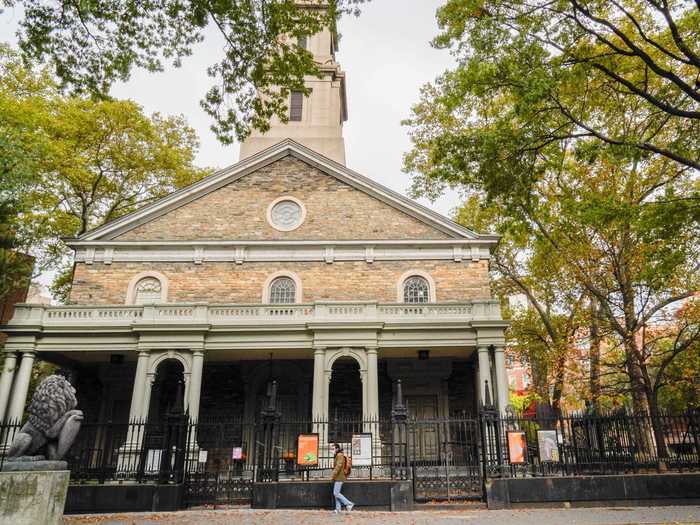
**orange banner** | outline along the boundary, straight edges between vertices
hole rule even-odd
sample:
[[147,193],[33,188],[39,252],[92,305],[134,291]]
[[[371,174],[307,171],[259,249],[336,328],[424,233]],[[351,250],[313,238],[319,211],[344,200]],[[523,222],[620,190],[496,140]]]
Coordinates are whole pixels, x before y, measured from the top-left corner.
[[511,464],[522,464],[526,463],[525,457],[527,446],[525,433],[521,431],[512,431],[507,433],[508,446],[509,450],[509,458]]
[[318,464],[319,442],[319,434],[300,434],[298,437],[297,460],[298,465],[314,466]]

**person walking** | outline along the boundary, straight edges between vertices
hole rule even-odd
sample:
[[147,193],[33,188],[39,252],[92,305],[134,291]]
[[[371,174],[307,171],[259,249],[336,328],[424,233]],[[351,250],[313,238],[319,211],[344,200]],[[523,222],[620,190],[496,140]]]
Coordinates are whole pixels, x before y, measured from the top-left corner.
[[343,450],[338,443],[334,443],[333,445],[335,452],[334,470],[332,474],[333,486],[333,495],[335,499],[335,513],[340,513],[342,504],[346,506],[347,511],[351,511],[354,507],[354,503],[347,499],[341,492],[342,485],[347,478],[346,471],[346,457],[343,452]]

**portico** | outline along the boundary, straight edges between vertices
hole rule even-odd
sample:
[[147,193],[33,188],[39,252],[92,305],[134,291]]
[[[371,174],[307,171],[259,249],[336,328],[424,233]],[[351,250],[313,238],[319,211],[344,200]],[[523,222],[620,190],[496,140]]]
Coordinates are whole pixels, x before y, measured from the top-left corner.
[[[130,420],[146,420],[153,405],[153,389],[161,366],[168,361],[176,361],[181,369],[183,407],[193,420],[199,419],[204,369],[234,363],[243,364],[243,416],[256,414],[256,394],[273,374],[298,380],[291,389],[300,401],[289,401],[296,415],[328,421],[334,365],[353,363],[359,373],[361,399],[347,401],[362,408],[359,417],[365,420],[376,418],[380,413],[380,360],[389,364],[395,379],[401,376],[397,362],[416,360],[418,351],[426,352],[430,361],[417,361],[416,369],[426,372],[437,362],[454,360],[471,361],[477,356],[480,397],[484,388],[495,388],[490,394],[504,408],[508,400],[502,358],[503,339],[499,337],[504,325],[497,300],[483,300],[459,303],[417,305],[385,304],[373,302],[320,302],[290,305],[216,305],[194,304],[126,306],[79,306],[61,307],[20,305],[14,318],[6,330],[10,336],[5,351],[7,357],[0,383],[0,394],[12,389],[11,402],[2,397],[10,418],[16,417],[24,404],[34,356],[39,355],[45,360],[84,369],[91,364],[109,368],[131,367],[133,372],[128,416]],[[96,406],[87,416],[95,419],[114,410]],[[285,365],[286,370],[268,370],[270,362],[297,363],[296,368]],[[217,411],[212,406],[214,396],[207,396],[207,409]],[[304,384],[308,384],[307,405],[303,398]],[[14,370],[21,354],[19,372]],[[433,390],[438,394],[441,388],[438,383]]]

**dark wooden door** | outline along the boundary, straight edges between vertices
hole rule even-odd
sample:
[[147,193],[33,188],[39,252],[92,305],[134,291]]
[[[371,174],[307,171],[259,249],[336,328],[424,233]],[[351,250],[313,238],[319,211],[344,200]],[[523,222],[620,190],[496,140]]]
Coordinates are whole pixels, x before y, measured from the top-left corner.
[[409,448],[415,461],[419,463],[436,461],[439,457],[438,414],[438,398],[434,395],[419,395],[417,396],[407,396],[407,405],[410,419],[415,422],[410,428],[409,437]]

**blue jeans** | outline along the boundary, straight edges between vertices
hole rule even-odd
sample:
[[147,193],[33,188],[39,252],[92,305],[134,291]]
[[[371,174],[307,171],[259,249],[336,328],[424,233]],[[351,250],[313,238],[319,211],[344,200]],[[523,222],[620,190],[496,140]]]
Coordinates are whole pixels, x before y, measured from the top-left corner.
[[353,504],[346,497],[341,494],[341,490],[343,483],[342,481],[335,481],[333,487],[333,495],[335,499],[335,509],[340,512],[341,508],[341,504],[347,506]]

